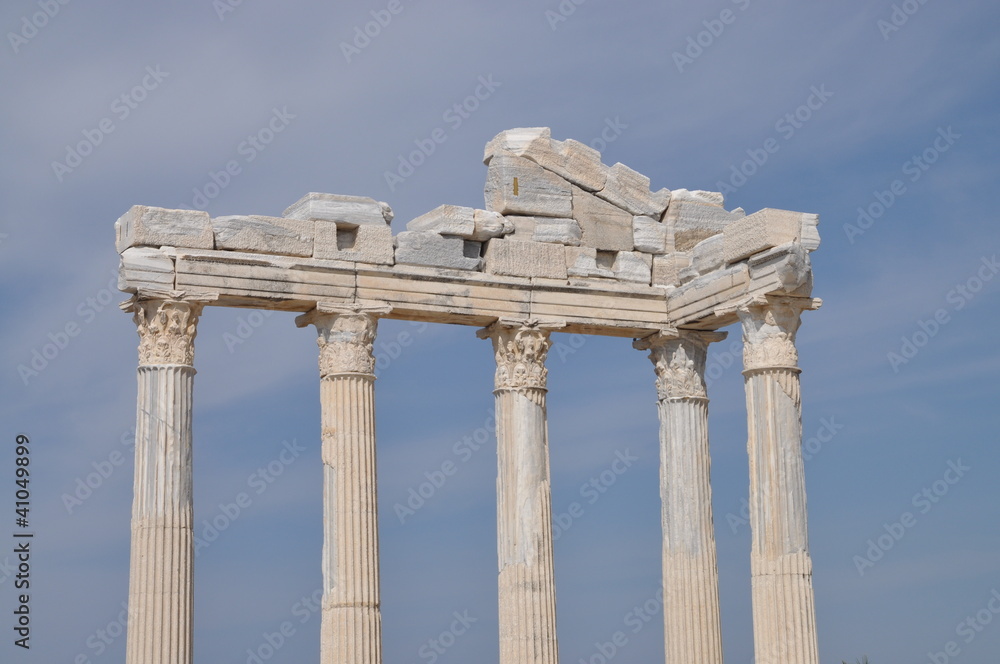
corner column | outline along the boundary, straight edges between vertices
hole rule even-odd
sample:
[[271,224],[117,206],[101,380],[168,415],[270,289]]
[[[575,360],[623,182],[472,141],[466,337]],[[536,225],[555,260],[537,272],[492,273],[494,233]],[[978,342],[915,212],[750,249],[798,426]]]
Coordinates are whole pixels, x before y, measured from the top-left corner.
[[549,331],[536,325],[499,322],[479,331],[478,336],[492,340],[497,367],[495,378],[498,468],[497,490],[498,498],[499,622],[500,664],[558,664],[550,478],[546,411],[546,356],[551,344]]
[[313,323],[318,331],[322,433],[324,540],[322,555],[323,583],[320,660],[321,664],[382,664],[377,513],[373,343],[376,335],[378,314],[388,313],[389,309],[379,307],[342,309],[320,305],[317,309],[298,318],[295,322],[301,327]]
[[717,560],[712,514],[708,425],[708,401],[704,378],[708,343],[726,338],[725,333],[680,330],[660,333],[633,343],[635,348],[648,351],[656,371],[660,427],[660,490],[662,509],[664,626],[666,664],[722,664],[722,651]]
[[737,310],[743,327],[745,379],[748,416],[748,450],[750,465],[750,485],[749,506],[752,537],[751,561],[755,659],[760,664],[815,664],[819,663],[812,579],[812,564],[808,549],[805,483],[802,452],[801,401],[797,350],[794,342],[802,310],[817,308],[819,302],[810,298],[761,296],[746,303]]
[[193,600],[192,405],[194,338],[203,304],[173,300],[146,300],[128,303],[140,336],[139,355],[134,490],[131,530],[131,547],[126,660],[128,664],[192,664]]

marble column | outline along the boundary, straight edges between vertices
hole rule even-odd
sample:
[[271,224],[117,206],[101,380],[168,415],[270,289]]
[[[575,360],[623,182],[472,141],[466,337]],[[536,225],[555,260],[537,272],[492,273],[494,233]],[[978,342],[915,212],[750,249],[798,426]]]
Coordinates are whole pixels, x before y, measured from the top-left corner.
[[681,330],[658,334],[635,341],[634,346],[640,350],[647,350],[656,370],[660,426],[660,489],[662,510],[664,626],[666,664],[722,664],[722,652],[717,557],[712,514],[708,425],[708,401],[704,377],[708,343],[726,338],[724,333]]
[[322,554],[323,587],[320,664],[382,664],[377,515],[373,343],[376,336],[378,313],[387,313],[389,309],[321,307],[296,319],[298,326],[315,325],[318,332],[322,434],[324,540]]
[[128,303],[140,336],[133,510],[132,515],[128,626],[126,656],[127,664],[192,664],[193,598],[192,405],[194,338],[203,304],[173,300],[146,300]]
[[500,664],[558,664],[550,477],[546,409],[546,356],[551,344],[548,330],[529,325],[497,323],[479,332],[479,337],[492,339],[496,361],[495,387],[498,467],[497,491],[498,507],[499,610]]
[[808,549],[805,484],[802,451],[801,401],[797,350],[794,344],[802,310],[815,308],[819,304],[810,298],[762,296],[747,302],[737,310],[743,327],[745,380],[748,416],[748,449],[750,465],[750,486],[749,505],[752,536],[751,562],[755,660],[759,664],[815,664],[819,663],[812,580],[812,565]]

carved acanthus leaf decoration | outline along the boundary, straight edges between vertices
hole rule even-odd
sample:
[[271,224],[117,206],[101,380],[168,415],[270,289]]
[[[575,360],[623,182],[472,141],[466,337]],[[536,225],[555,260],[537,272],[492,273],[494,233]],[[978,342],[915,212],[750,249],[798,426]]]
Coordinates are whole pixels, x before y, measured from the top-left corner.
[[496,389],[513,389],[536,388],[546,389],[547,373],[545,362],[551,343],[548,331],[527,326],[512,328],[498,326],[492,330],[491,336],[494,348],[497,367],[495,378]]
[[373,346],[377,330],[378,317],[364,313],[342,313],[317,316],[315,323],[318,329],[319,363],[321,377],[344,373],[373,374],[375,366]]
[[194,356],[194,341],[197,330],[197,322],[204,305],[199,303],[168,300],[145,300],[133,304],[133,317],[140,339],[139,350],[139,365],[176,365],[193,366]]
[[798,356],[795,344],[795,335],[800,324],[800,315],[803,307],[788,299],[776,299],[765,304],[751,304],[737,310],[742,322],[744,345],[744,366],[746,370],[774,368],[797,368]]

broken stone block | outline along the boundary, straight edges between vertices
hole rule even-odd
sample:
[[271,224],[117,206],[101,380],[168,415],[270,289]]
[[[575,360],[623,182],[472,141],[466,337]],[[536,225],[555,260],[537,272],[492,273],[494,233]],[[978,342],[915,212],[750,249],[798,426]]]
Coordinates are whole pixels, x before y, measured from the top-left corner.
[[481,259],[478,255],[471,257],[466,255],[466,240],[458,236],[444,236],[428,231],[404,231],[395,236],[395,264],[421,265],[469,270],[478,270],[481,265]]
[[136,293],[138,286],[145,288],[151,287],[167,290],[173,290],[175,282],[175,268],[173,258],[157,248],[147,247],[131,247],[124,250],[120,256],[118,288],[124,292]]
[[520,240],[533,242],[536,224],[536,217],[517,216],[506,216],[505,219],[512,224],[514,230],[512,236]]
[[662,254],[667,252],[667,226],[656,219],[646,216],[634,216],[633,221],[633,234],[635,250],[653,254]]
[[667,286],[679,286],[681,283],[680,272],[690,266],[691,262],[690,254],[686,253],[669,253],[671,254],[657,255],[653,256],[652,273],[652,285]]
[[137,205],[131,208],[115,222],[116,238],[116,248],[119,253],[130,247],[147,246],[169,246],[199,249],[214,249],[214,237],[208,212],[189,210],[176,210]]
[[497,237],[501,237],[514,232],[514,225],[499,213],[491,211],[475,209],[474,213],[475,233],[467,239],[469,239],[481,242]]
[[248,216],[235,215],[212,218],[211,223],[215,238],[215,249],[307,257],[313,256],[314,230],[315,222],[295,219],[252,215]]
[[655,192],[650,192],[650,179],[621,163],[617,163],[608,169],[607,179],[604,188],[595,193],[601,198],[629,212],[633,215],[647,216],[660,219],[670,200],[671,191],[665,189]]
[[663,219],[667,226],[668,240],[668,249],[675,251],[687,251],[703,240],[722,232],[728,224],[745,216],[743,210],[726,211],[717,200],[721,200],[721,196],[712,196],[713,192],[689,192],[685,190],[674,190],[670,204]]
[[573,217],[581,227],[581,243],[599,250],[614,251],[631,251],[634,247],[633,228],[633,215],[575,186],[573,192]]
[[472,241],[480,242],[514,232],[514,226],[498,213],[466,207],[449,205],[443,205],[407,223],[407,230],[433,232],[443,235],[456,235]]
[[799,239],[803,224],[803,213],[766,208],[726,225],[724,232],[725,242],[725,259],[727,263],[733,263],[776,246]]
[[690,252],[691,256],[691,266],[699,276],[705,274],[722,267],[724,263],[724,257],[725,235],[720,233],[704,240],[695,245]]
[[505,238],[492,240],[487,245],[485,255],[485,271],[492,274],[521,277],[539,277],[557,279],[567,279],[567,273],[564,248],[560,245],[535,242],[528,242]]
[[393,213],[388,204],[366,197],[321,193],[309,193],[285,210],[283,216],[290,219],[339,222],[360,225],[388,225],[393,218]]
[[[612,268],[616,252],[607,252],[584,246],[576,247],[566,246],[566,254],[567,274],[572,277],[595,278],[614,278],[615,274]],[[601,258],[601,265],[597,264],[599,254]]]
[[475,212],[474,208],[449,205],[442,205],[410,221],[406,226],[407,230],[416,231],[429,231],[444,235],[453,235],[468,237],[475,233]]
[[486,209],[505,215],[544,216],[565,218],[572,216],[572,201],[571,184],[527,159],[505,154],[498,154],[491,159],[488,169],[485,191]]
[[582,231],[578,222],[573,219],[542,217],[535,218],[534,241],[576,246],[581,244]]
[[797,242],[790,242],[751,257],[749,261],[750,287],[751,292],[758,291],[765,294],[781,294],[795,296],[811,296],[813,282],[811,264],[807,249]]
[[394,250],[392,230],[389,226],[357,225],[343,223],[317,222],[315,231],[314,258],[321,259],[328,259],[387,265],[392,265],[394,260]]
[[819,248],[821,241],[820,235],[818,230],[819,218],[818,214],[803,213],[802,218],[802,226],[800,234],[800,242],[804,248],[811,252]]
[[552,140],[550,128],[522,128],[502,132],[487,144],[484,155],[484,162],[488,165],[496,154],[510,154],[528,159],[545,169],[586,190],[597,191],[605,186],[607,175],[607,167],[602,164],[600,153],[587,145],[571,140],[561,142]]
[[652,256],[640,252],[622,251],[617,253],[613,267],[614,276],[619,280],[647,284],[651,284],[651,276]]

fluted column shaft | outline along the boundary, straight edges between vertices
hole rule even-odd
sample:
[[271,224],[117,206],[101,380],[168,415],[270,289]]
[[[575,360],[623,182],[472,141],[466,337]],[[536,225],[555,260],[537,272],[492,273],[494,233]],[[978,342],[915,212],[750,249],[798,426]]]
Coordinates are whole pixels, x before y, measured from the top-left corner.
[[193,344],[202,304],[168,300],[147,300],[130,305],[140,337],[133,510],[132,515],[128,629],[125,661],[129,664],[192,664],[193,580],[192,428]]
[[694,331],[681,331],[675,334],[661,333],[634,343],[639,350],[648,350],[656,371],[660,425],[660,488],[662,511],[665,662],[669,664],[722,664],[722,652],[717,560],[712,513],[708,427],[708,401],[704,378],[708,342],[724,339],[726,334]]
[[819,663],[812,579],[812,567],[808,546],[804,465],[801,451],[802,429],[798,357],[794,342],[802,309],[814,307],[812,299],[768,297],[755,300],[740,308],[739,313],[743,325],[745,380],[748,416],[748,449],[750,464],[750,522],[752,533],[751,559],[755,660],[759,664],[815,664]]
[[314,323],[318,331],[322,433],[324,539],[322,555],[323,583],[320,664],[382,664],[377,521],[376,467],[373,342],[376,334],[377,318],[372,312],[354,310],[330,313],[312,312],[302,324]]
[[497,492],[498,502],[499,622],[500,664],[558,664],[550,477],[546,413],[546,356],[550,346],[549,332],[535,327],[502,325],[498,323],[480,332],[480,337],[492,339],[497,365],[495,384],[498,466]]

